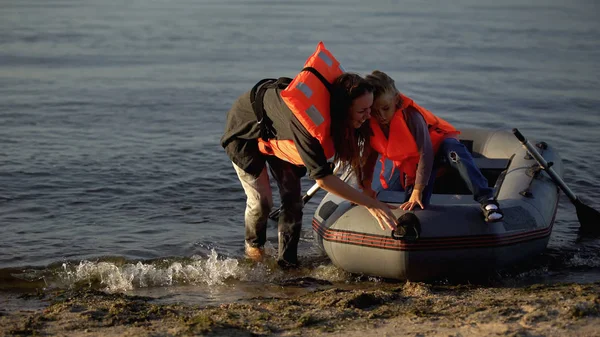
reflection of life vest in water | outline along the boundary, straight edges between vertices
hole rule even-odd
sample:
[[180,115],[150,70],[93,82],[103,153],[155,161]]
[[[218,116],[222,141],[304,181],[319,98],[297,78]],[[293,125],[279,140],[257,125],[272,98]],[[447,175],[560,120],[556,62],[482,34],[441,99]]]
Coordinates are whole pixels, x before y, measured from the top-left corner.
[[[345,72],[340,64],[326,48],[321,41],[316,50],[306,61],[302,70],[281,93],[282,99],[307,131],[314,137],[318,139],[327,158],[331,158],[335,154],[332,140],[330,136],[330,127],[331,123],[330,112],[330,95],[329,88],[335,79]],[[263,133],[263,137],[257,141],[260,152],[267,155],[273,155],[281,159],[300,166],[304,164],[292,140],[281,140],[271,139]],[[265,85],[259,86],[256,98],[253,97],[253,106],[258,119],[262,123],[261,127],[268,127],[259,115],[256,109],[262,109],[260,116],[264,116],[264,108],[262,102],[264,91]]]
[[[420,158],[420,154],[415,140],[407,125],[403,112],[406,108],[413,107],[406,112],[417,110],[423,117],[428,126],[429,133],[434,153],[436,153],[444,139],[450,136],[460,134],[451,124],[418,105],[411,99],[406,96],[399,94],[401,102],[401,107],[397,109],[390,123],[389,140],[384,134],[375,118],[370,118],[370,123],[373,133],[370,142],[371,146],[381,155],[381,159],[382,169],[380,175],[380,182],[384,188],[388,188],[386,176],[384,178],[384,163],[387,158],[394,162],[390,178],[396,168],[400,170],[401,183],[404,188],[408,185],[414,184],[418,162]],[[406,175],[406,179],[402,178]]]

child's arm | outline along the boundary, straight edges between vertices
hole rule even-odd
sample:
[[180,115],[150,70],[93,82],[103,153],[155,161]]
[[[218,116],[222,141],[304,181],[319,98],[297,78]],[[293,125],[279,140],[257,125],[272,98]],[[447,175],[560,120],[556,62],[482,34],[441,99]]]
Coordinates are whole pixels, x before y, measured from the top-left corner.
[[402,205],[401,208],[411,210],[418,204],[422,208],[424,208],[422,201],[422,191],[425,188],[430,177],[433,166],[434,158],[433,148],[432,145],[427,124],[421,114],[416,111],[405,111],[404,116],[408,127],[415,140],[418,150],[420,154],[420,158],[417,169],[415,181],[413,182],[407,182],[407,185],[414,185],[413,191],[408,202]]
[[405,112],[405,119],[410,130],[415,140],[418,150],[420,154],[420,158],[417,169],[415,182],[414,183],[415,187],[425,187],[429,179],[433,167],[434,157],[433,149],[431,139],[430,139],[428,127],[423,117],[416,111]]
[[372,181],[376,164],[378,158],[378,154],[375,150],[371,149],[371,151],[363,167],[363,178],[361,182],[359,182],[359,187],[364,191],[362,192],[372,197],[376,197],[376,192],[372,188]]

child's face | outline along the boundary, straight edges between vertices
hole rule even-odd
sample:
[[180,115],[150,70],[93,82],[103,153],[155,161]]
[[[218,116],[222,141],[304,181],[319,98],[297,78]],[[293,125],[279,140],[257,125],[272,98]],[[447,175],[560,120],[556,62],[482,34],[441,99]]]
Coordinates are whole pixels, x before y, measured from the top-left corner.
[[384,93],[374,101],[372,108],[372,113],[377,119],[379,123],[385,125],[389,124],[396,110],[397,101],[398,99],[396,94],[390,93]]

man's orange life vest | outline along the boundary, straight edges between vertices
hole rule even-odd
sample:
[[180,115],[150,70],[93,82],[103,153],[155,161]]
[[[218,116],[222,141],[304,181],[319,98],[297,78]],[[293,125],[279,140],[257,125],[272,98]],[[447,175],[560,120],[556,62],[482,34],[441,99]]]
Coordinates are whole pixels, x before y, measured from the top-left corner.
[[[420,157],[415,139],[409,129],[404,116],[403,111],[411,106],[422,115],[428,127],[434,153],[436,153],[444,139],[450,136],[460,134],[451,124],[418,105],[411,99],[406,96],[399,94],[401,102],[401,106],[395,113],[390,123],[389,140],[384,134],[375,118],[370,118],[370,125],[373,131],[373,135],[370,140],[371,145],[381,156],[382,169],[380,175],[380,181],[384,189],[388,187],[384,174],[384,165],[385,159],[393,160],[394,166],[390,175],[391,176],[396,168],[400,169],[401,184],[406,189],[405,182],[413,183],[416,176],[417,167]],[[402,179],[406,175],[407,179]]]
[[[329,86],[334,80],[345,72],[341,65],[320,41],[315,51],[306,61],[303,69],[281,93],[282,99],[301,123],[312,136],[318,139],[327,158],[331,158],[335,153],[330,131],[331,120],[330,115],[330,97]],[[260,153],[272,155],[296,165],[303,166],[304,164],[292,140],[258,139]]]

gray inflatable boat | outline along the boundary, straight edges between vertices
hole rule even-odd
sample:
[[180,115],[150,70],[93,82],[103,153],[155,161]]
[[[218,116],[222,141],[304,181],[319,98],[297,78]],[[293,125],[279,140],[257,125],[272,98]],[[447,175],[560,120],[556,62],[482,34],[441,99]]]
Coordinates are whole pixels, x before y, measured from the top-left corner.
[[[317,244],[328,256],[335,265],[349,272],[394,279],[423,280],[458,274],[476,273],[499,269],[539,254],[545,250],[551,233],[558,205],[559,189],[509,130],[461,129],[460,140],[471,152],[477,165],[488,180],[490,186],[494,186],[497,199],[504,213],[503,221],[492,223],[485,222],[479,206],[457,173],[450,170],[436,180],[431,203],[426,209],[409,212],[398,209],[393,211],[403,225],[397,232],[382,229],[365,207],[355,205],[332,194],[327,194],[322,200],[315,212],[312,224]],[[536,144],[539,153],[548,161],[559,176],[563,175],[562,161],[557,153],[544,142]],[[384,202],[399,206],[404,200],[404,191],[382,191],[376,197]],[[412,213],[417,217],[408,216],[404,213]]]

